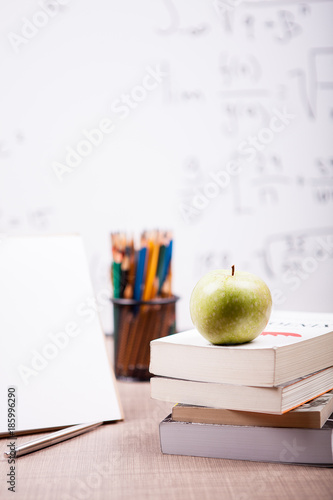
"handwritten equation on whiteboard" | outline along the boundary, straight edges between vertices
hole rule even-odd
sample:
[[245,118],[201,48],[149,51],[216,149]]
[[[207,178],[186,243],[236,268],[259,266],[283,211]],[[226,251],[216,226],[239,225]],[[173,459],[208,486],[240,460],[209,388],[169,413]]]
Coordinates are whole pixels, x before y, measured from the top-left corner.
[[22,211],[16,212],[9,212],[4,210],[0,210],[0,233],[17,234],[23,231],[37,232],[44,232],[52,230],[52,217],[55,211],[53,208],[44,206],[25,211],[27,212],[22,214]]
[[[178,193],[181,214],[185,222],[192,224],[200,223],[206,214],[195,205],[199,198],[208,205],[215,204],[216,210],[226,207],[226,200],[235,215],[255,214],[266,207],[289,208],[287,200],[292,198],[307,205],[309,210],[333,205],[333,143],[327,139],[318,141],[317,137],[333,133],[333,41],[327,28],[325,36],[318,28],[318,21],[333,14],[333,2],[270,2],[229,2],[217,0],[214,4],[216,20],[225,43],[216,60],[216,92],[214,96],[208,93],[206,88],[197,86],[177,88],[171,67],[169,100],[199,109],[200,105],[214,98],[218,106],[219,120],[219,131],[224,160],[220,161],[220,170],[231,158],[245,164],[242,173],[232,177],[217,196],[209,195],[207,186],[217,165],[202,160],[192,151],[181,160]],[[284,132],[274,133],[271,126],[273,115],[286,109],[295,120]],[[167,32],[170,36],[179,32],[182,25],[182,16],[173,2],[169,1],[164,3],[174,29]],[[207,33],[214,23],[207,24]]]
[[[269,235],[264,242],[263,249],[254,249],[248,253],[248,259],[237,261],[238,269],[256,273],[261,269],[260,274],[265,276],[273,283],[281,283],[290,292],[297,290],[301,283],[313,277],[320,268],[327,269],[332,268],[333,260],[333,226],[324,228],[307,228],[301,231]],[[235,260],[233,253],[226,245],[226,250],[213,250],[206,252],[198,252],[195,259],[194,272],[197,279],[208,272],[215,269],[228,269]]]
[[[197,250],[193,264],[193,275],[198,279],[208,270],[230,267],[237,256],[238,268],[260,273],[274,283],[283,277],[288,292],[287,279],[292,283],[314,277],[316,268],[331,270],[333,261],[333,221],[329,214],[333,207],[333,141],[328,138],[333,136],[333,38],[327,27],[319,30],[333,14],[333,2],[249,2],[217,0],[212,2],[216,18],[191,18],[191,28],[179,2],[165,1],[165,30],[161,29],[160,36],[190,37],[196,47],[205,44],[218,24],[221,41],[215,64],[215,86],[200,85],[200,79],[181,84],[171,63],[166,89],[167,101],[190,113],[192,109],[203,115],[205,107],[214,101],[217,128],[220,140],[221,157],[214,161],[207,159],[196,144],[179,161],[178,189],[179,215],[183,224],[200,229],[220,221],[226,232],[230,234],[227,219],[232,220],[232,232],[239,233],[264,213],[273,223],[262,231],[259,226],[253,228],[253,240],[244,242],[247,251],[238,251],[226,240],[210,249]],[[275,133],[271,121],[277,113],[286,113],[293,117],[283,131]],[[232,161],[242,166],[237,175],[228,175],[228,165]]]

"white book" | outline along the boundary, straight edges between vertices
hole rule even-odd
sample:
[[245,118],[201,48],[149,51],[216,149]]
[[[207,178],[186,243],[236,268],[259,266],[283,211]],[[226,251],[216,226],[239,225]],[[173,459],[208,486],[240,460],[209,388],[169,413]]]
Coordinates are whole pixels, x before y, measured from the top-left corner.
[[330,367],[309,376],[275,387],[258,387],[216,383],[199,382],[163,377],[153,377],[150,382],[152,398],[165,401],[234,410],[275,414],[282,414],[305,403],[318,396],[333,389],[333,367]]
[[275,386],[291,381],[333,365],[333,313],[319,313],[278,311],[273,314],[265,330],[255,339],[251,342],[238,345],[214,345],[205,339],[194,329],[179,333],[152,341],[150,345],[151,353],[150,372],[155,375],[196,381],[225,383],[254,386],[270,387]]

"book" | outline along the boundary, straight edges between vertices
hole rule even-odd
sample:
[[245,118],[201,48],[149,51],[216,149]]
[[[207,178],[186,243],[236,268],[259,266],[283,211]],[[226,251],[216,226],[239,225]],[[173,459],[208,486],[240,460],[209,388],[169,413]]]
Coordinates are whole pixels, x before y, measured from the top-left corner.
[[279,311],[273,314],[265,330],[253,341],[245,344],[235,345],[213,345],[206,340],[194,329],[172,335],[168,337],[157,339],[151,342],[151,351],[150,372],[156,375],[180,379],[254,386],[270,387],[280,385],[333,365],[333,313],[327,313],[289,312]]
[[320,396],[302,405],[295,409],[280,415],[261,413],[248,412],[200,406],[189,405],[178,403],[172,409],[172,420],[179,421],[197,423],[223,424],[225,425],[273,427],[308,428],[321,428],[333,412],[333,390]]
[[[9,430],[14,430],[16,435],[60,428],[85,423],[123,420],[123,414],[113,373],[107,355],[104,336],[97,312],[95,299],[82,239],[77,235],[41,236],[7,236],[0,246],[0,295],[1,303],[0,326],[0,392],[2,399],[0,417],[0,435],[8,435]],[[4,404],[9,404],[5,412]]]
[[181,455],[255,461],[320,465],[333,466],[333,414],[324,426],[320,429],[273,428],[269,427],[239,426],[199,423],[179,422],[172,419],[170,415],[160,423],[159,428],[161,450],[164,454]]
[[164,377],[153,377],[150,382],[152,398],[172,402],[178,402],[195,405],[263,413],[282,414],[320,395],[333,389],[333,367],[330,367],[303,378],[275,387],[256,387],[217,383],[198,382]]

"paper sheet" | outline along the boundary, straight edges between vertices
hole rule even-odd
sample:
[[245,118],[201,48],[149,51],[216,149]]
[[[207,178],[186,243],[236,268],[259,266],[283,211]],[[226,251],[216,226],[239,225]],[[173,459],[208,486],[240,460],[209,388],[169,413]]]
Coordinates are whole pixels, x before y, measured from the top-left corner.
[[[7,398],[8,387],[15,387],[16,404],[15,408],[16,432],[51,428],[96,421],[110,421],[122,419],[122,413],[115,386],[114,377],[108,361],[102,331],[81,238],[75,235],[65,236],[7,237],[0,246],[0,433],[7,432],[8,403]],[[97,307],[107,307],[108,299],[106,295]]]

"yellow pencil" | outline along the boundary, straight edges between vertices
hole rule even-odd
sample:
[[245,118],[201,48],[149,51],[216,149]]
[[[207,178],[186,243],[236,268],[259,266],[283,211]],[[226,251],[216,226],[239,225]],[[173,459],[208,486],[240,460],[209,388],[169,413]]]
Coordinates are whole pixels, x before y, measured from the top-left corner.
[[154,235],[154,240],[152,240],[152,245],[151,256],[148,269],[147,270],[147,277],[144,291],[143,296],[143,300],[149,300],[154,297],[152,296],[153,291],[154,279],[155,279],[159,253],[159,244],[157,240],[157,234]]

